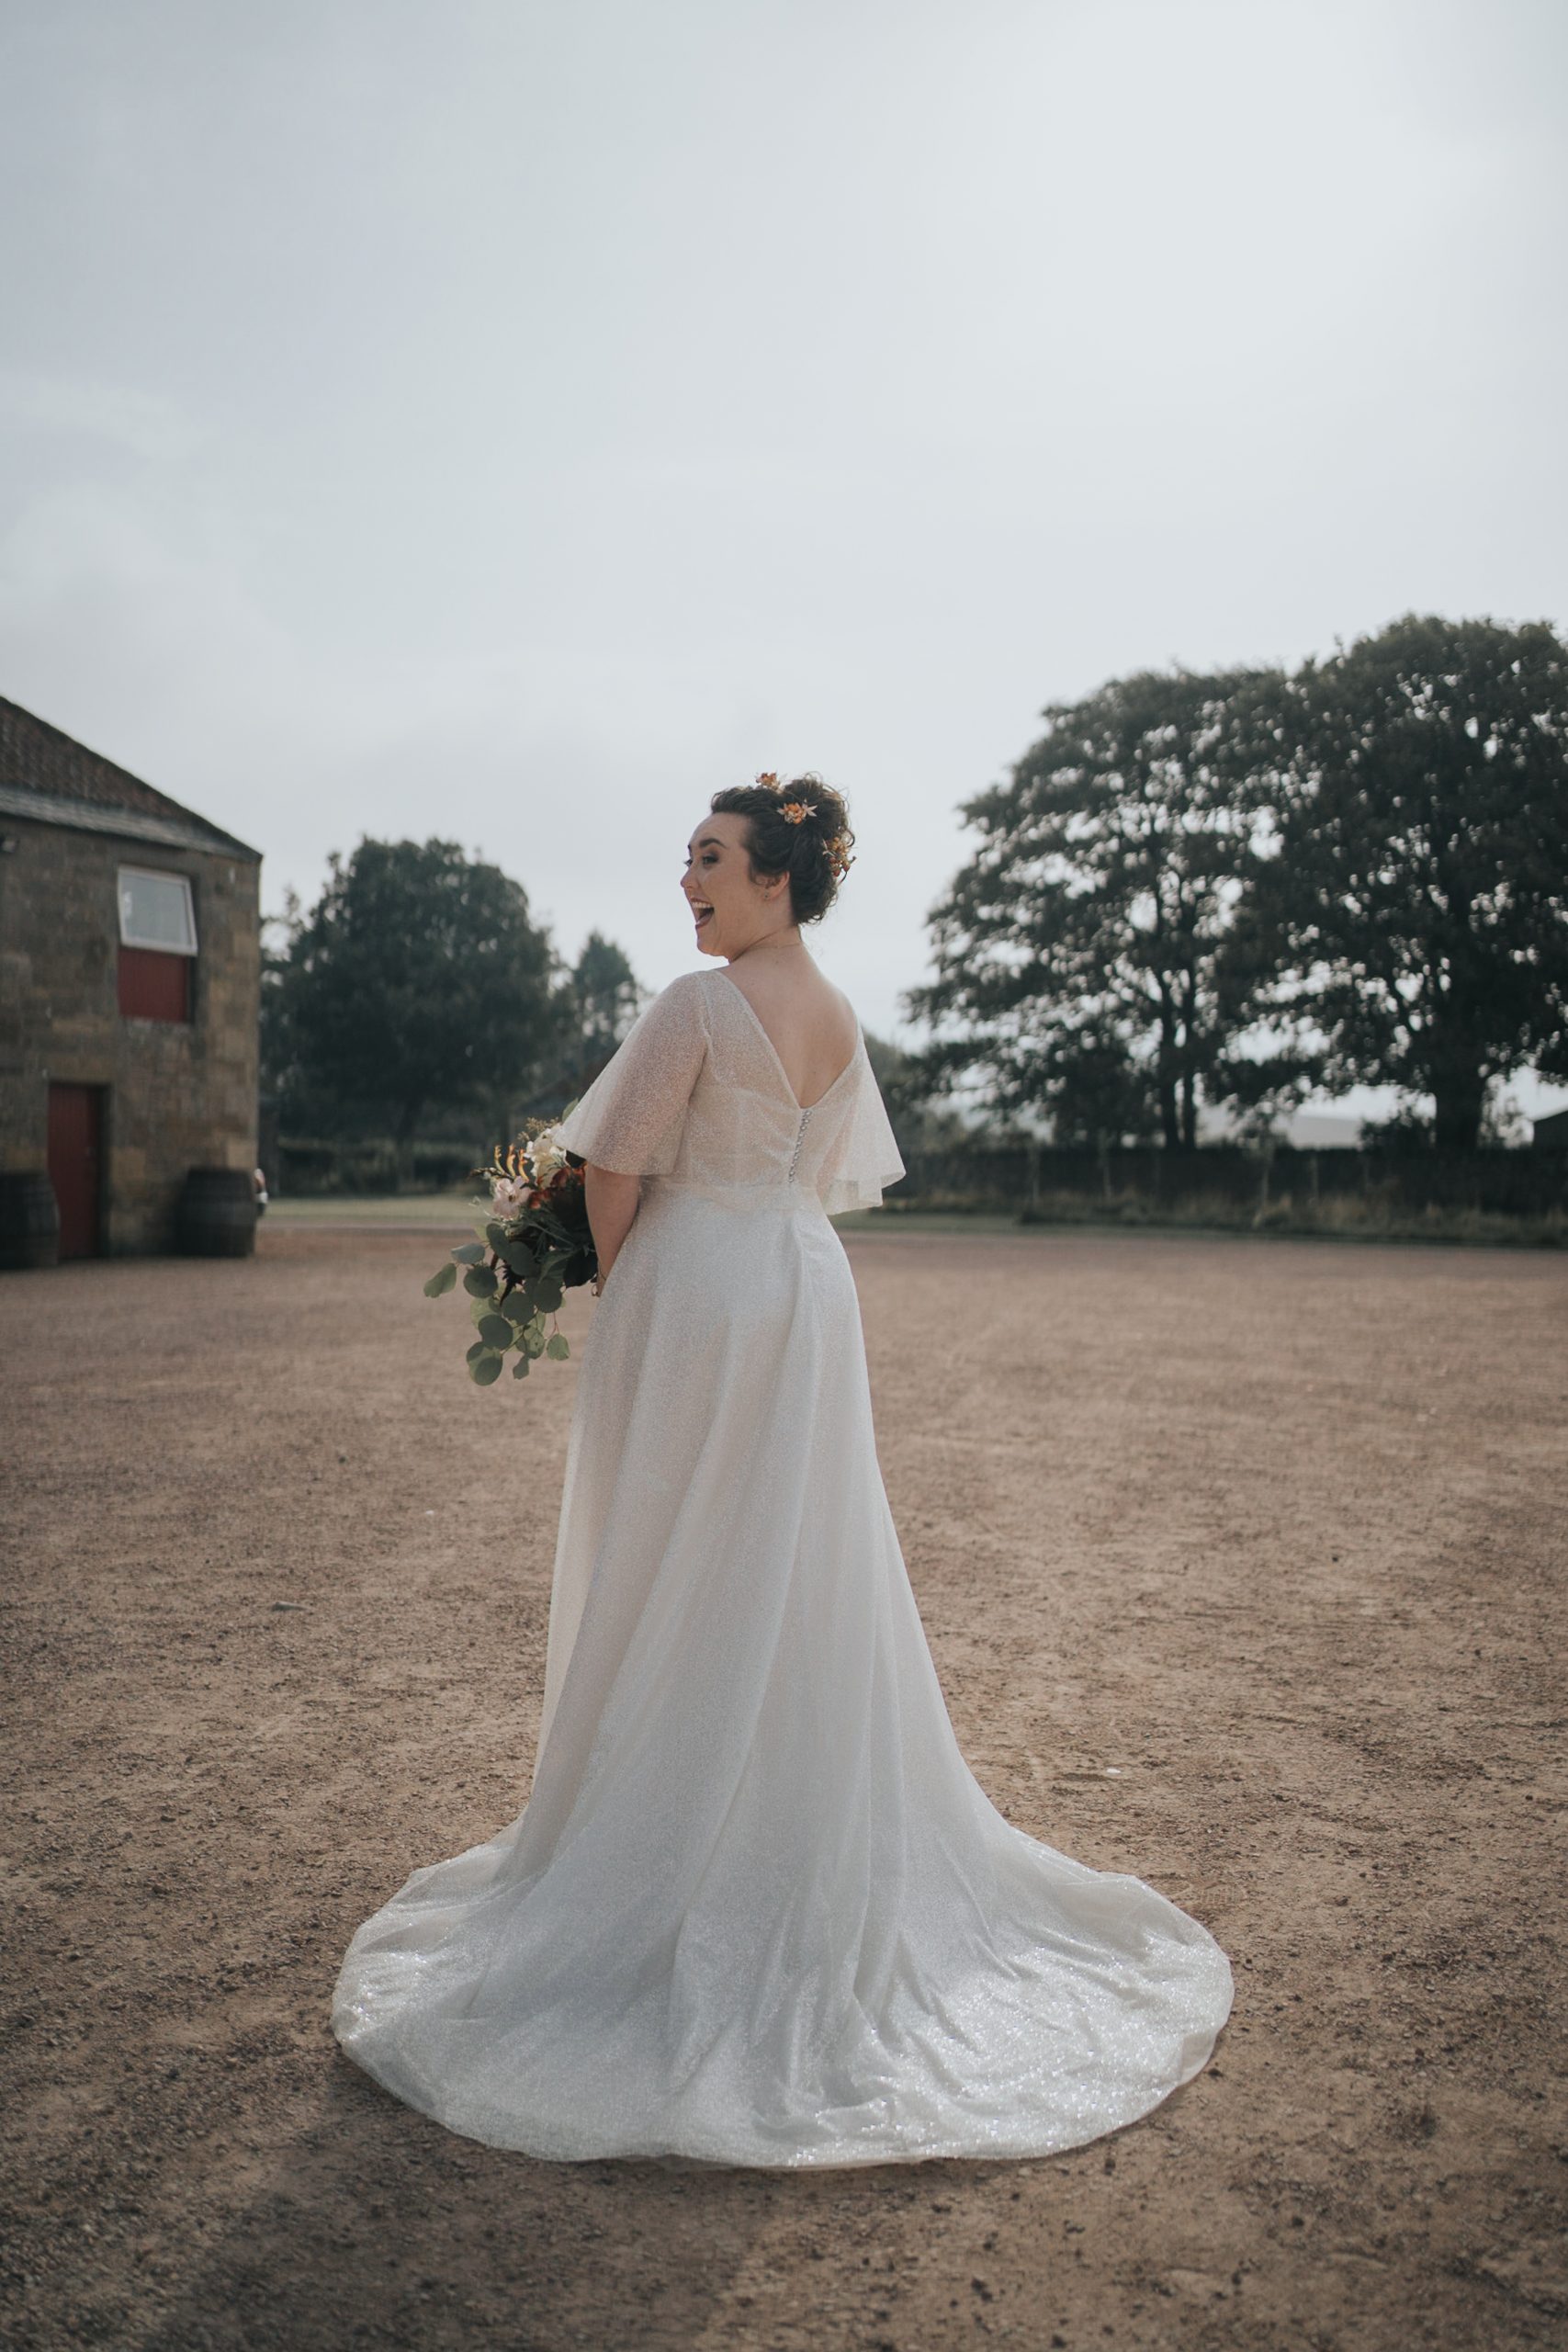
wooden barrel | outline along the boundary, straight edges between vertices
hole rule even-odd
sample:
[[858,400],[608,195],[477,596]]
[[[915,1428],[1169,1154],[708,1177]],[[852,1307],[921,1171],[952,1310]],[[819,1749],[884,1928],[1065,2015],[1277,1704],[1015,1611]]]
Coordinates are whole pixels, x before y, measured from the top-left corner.
[[183,1254],[210,1257],[237,1257],[254,1254],[257,1216],[253,1173],[248,1170],[198,1168],[189,1170],[176,1212],[176,1241]]
[[56,1197],[48,1174],[41,1170],[0,1172],[0,1270],[51,1267],[58,1263],[60,1223]]

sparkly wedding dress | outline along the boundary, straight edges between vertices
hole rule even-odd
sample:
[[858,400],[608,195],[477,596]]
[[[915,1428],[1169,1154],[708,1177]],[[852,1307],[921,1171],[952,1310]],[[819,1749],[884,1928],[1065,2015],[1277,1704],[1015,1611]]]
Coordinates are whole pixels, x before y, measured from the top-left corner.
[[828,1092],[802,1107],[750,1001],[718,966],[679,978],[650,1004],[565,1125],[568,1146],[596,1164],[645,1177],[640,1207],[604,1289],[580,1372],[556,1555],[540,1749],[527,1806],[491,1840],[415,1871],[356,1932],[341,1966],[332,2020],[346,2053],[399,2098],[472,2139],[558,2160],[662,2154],[733,2164],[809,2168],[950,2156],[1031,2156],[1083,2143],[1142,2116],[1204,2066],[1232,2004],[1231,1967],[1208,1930],[1137,1877],[1095,1871],[1007,1823],[974,1780],[956,1743],[912,1594],[877,1463],[856,1289],[830,1215],[874,1204],[903,1170],[863,1040]]

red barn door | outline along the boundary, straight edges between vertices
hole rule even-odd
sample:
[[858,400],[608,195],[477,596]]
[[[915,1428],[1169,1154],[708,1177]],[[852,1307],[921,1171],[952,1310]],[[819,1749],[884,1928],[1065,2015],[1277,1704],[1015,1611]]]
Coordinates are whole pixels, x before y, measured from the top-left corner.
[[99,1252],[102,1158],[102,1090],[84,1085],[51,1084],[49,1091],[48,1168],[60,1212],[60,1259],[94,1256]]

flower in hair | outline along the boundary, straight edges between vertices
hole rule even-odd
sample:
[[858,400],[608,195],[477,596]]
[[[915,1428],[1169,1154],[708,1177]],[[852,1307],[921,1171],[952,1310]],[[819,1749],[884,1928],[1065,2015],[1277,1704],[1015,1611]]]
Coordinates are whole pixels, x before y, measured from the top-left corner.
[[837,833],[825,843],[827,854],[835,881],[841,881],[853,861],[842,833]]
[[777,792],[781,788],[777,772],[761,772],[754,780],[759,786]]
[[781,813],[786,820],[795,824],[803,822],[812,812],[809,805],[794,800],[782,804]]

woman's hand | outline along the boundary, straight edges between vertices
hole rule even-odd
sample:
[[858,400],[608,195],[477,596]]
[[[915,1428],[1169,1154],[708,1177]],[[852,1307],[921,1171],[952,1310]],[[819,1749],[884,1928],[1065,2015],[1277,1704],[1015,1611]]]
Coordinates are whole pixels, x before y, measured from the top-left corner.
[[636,1176],[600,1168],[590,1162],[584,1170],[585,1201],[600,1271],[592,1287],[595,1296],[601,1295],[615,1260],[635,1218],[640,1199],[641,1179]]

